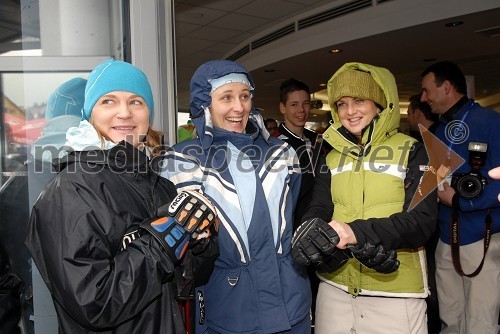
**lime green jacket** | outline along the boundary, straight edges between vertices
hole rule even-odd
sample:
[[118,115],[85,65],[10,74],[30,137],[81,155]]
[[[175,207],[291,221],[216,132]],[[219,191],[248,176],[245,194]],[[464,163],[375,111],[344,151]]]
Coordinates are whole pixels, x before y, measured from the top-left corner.
[[[349,223],[359,219],[384,218],[403,211],[405,200],[405,181],[408,165],[408,159],[415,140],[403,134],[397,132],[400,117],[398,96],[394,78],[390,72],[382,68],[356,63],[347,63],[336,74],[347,68],[357,68],[370,72],[386,95],[387,108],[381,112],[364,132],[361,145],[353,141],[339,120],[334,101],[330,101],[332,108],[333,125],[324,133],[324,138],[333,148],[326,160],[332,175],[331,182],[331,194],[334,205],[333,220]],[[335,272],[319,275],[322,280],[354,295],[363,295],[425,298],[428,293],[425,252],[423,247],[414,249],[404,248],[397,250],[401,265],[396,272],[389,274],[382,274],[362,266],[356,259],[350,259],[347,264]],[[330,89],[333,76],[328,84]]]

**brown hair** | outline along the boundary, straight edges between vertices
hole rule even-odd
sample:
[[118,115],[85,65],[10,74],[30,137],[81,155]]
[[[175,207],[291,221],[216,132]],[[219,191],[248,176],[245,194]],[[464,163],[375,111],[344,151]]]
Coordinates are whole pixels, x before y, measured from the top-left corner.
[[148,128],[148,132],[147,134],[144,142],[146,147],[150,148],[153,156],[156,156],[161,154],[164,153],[163,146],[163,134],[161,131],[155,130],[150,127]]

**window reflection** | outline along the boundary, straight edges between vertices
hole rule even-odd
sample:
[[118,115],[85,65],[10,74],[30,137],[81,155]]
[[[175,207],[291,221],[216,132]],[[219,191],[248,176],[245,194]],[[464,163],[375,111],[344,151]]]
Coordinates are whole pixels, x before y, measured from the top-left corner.
[[[4,263],[7,258],[10,274],[0,277],[1,290],[21,291],[21,300],[14,298],[10,301],[20,305],[11,305],[10,309],[16,314],[11,314],[10,318],[19,320],[23,325],[25,334],[34,332],[32,316],[39,320],[37,324],[50,331],[57,332],[57,323],[49,292],[43,283],[36,268],[31,266],[30,257],[24,245],[25,232],[32,206],[44,187],[56,174],[51,165],[52,159],[58,157],[65,142],[65,134],[69,127],[78,125],[81,119],[81,109],[83,105],[87,73],[0,73],[1,91],[1,102],[0,118],[2,122],[0,161],[1,171],[0,206],[0,250]],[[1,318],[0,331],[7,323]],[[35,317],[41,313],[43,317]]]
[[[53,111],[54,107],[47,108],[50,97],[61,84],[78,78],[83,81],[87,74],[77,73],[5,73],[1,75],[2,87],[2,122],[3,126],[2,141],[2,152],[1,156],[2,162],[2,183],[27,161],[32,145],[42,137],[44,130],[46,136],[54,131],[54,115],[59,115]],[[80,116],[76,106],[79,101],[68,95],[60,94],[57,101],[51,101],[66,109],[59,112],[66,115],[72,112],[74,116]],[[52,113],[47,116],[47,109]],[[52,120],[48,125],[48,120]]]
[[32,206],[45,186],[55,175],[49,162],[63,151],[59,148],[65,141],[65,133],[68,127],[77,125],[80,121],[79,100],[70,90],[62,90],[55,100],[51,99],[52,94],[64,84],[75,78],[79,79],[75,86],[83,87],[82,81],[95,66],[108,57],[123,59],[126,52],[130,52],[130,37],[124,27],[128,25],[129,1],[115,0],[91,0],[79,1],[59,0],[53,1],[9,0],[0,2],[0,324],[0,333],[46,334],[58,332],[58,324],[51,296],[36,267],[32,264],[24,242],[26,228]]

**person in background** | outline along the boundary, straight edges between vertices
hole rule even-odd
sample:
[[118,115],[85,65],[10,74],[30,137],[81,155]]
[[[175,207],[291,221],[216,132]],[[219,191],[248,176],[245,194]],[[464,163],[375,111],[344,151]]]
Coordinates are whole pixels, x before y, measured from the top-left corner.
[[[343,65],[328,82],[328,97],[332,112],[333,124],[324,133],[324,138],[333,147],[325,160],[332,175],[330,184],[319,184],[316,178],[312,201],[306,211],[305,220],[294,236],[294,257],[299,264],[317,263],[321,282],[317,295],[315,333],[348,333],[353,331],[367,333],[427,333],[426,308],[425,299],[429,293],[427,281],[424,245],[435,230],[437,209],[435,190],[411,209],[410,204],[417,190],[428,160],[423,144],[410,137],[398,132],[400,116],[396,81],[388,69],[368,64],[352,62]],[[334,229],[336,237],[325,238]],[[337,246],[337,251],[331,251],[331,246]]]
[[[4,246],[10,260],[11,272],[21,279],[20,294],[16,299],[21,302],[19,311],[22,316],[21,322],[24,333],[30,334],[35,331],[46,332],[53,332],[57,330],[57,321],[54,308],[50,300],[50,296],[36,268],[32,266],[31,259],[27,249],[24,245],[24,241],[31,208],[44,187],[56,174],[52,169],[51,163],[53,158],[57,157],[66,141],[66,132],[70,127],[78,125],[81,119],[81,110],[83,106],[85,87],[87,80],[77,77],[69,80],[60,85],[48,98],[45,114],[45,124],[40,137],[33,144],[27,162],[19,172],[12,175],[2,189],[0,196],[0,243]],[[17,325],[18,320],[10,318]],[[1,307],[5,307],[6,303],[0,303]]]
[[[491,179],[488,175],[488,170],[500,165],[500,142],[497,137],[500,126],[500,114],[492,110],[483,107],[466,95],[467,91],[465,76],[457,65],[449,61],[441,61],[430,66],[422,72],[422,93],[421,100],[429,104],[433,113],[439,115],[438,125],[434,133],[448,148],[466,160],[453,174],[450,185],[447,181],[438,192],[439,202],[439,213],[438,218],[440,237],[436,250],[436,278],[440,316],[443,323],[442,333],[497,333],[500,329],[499,321],[500,305],[500,204],[496,199],[500,190],[500,181]],[[476,175],[468,187],[460,187],[461,182],[472,175]]]
[[188,246],[203,247],[208,239],[195,240],[208,228],[216,223],[210,203],[200,194],[182,192],[178,196],[173,183],[156,175],[150,165],[150,159],[157,153],[161,140],[161,134],[150,127],[153,118],[154,104],[150,86],[144,73],[129,63],[109,59],[96,67],[89,76],[86,86],[82,122],[67,131],[66,155],[55,162],[60,172],[46,187],[34,205],[28,226],[25,243],[52,296],[57,313],[60,333],[97,333],[102,331],[117,333],[185,333],[179,308],[175,299],[175,280],[176,270]]
[[500,167],[496,167],[494,168],[493,168],[488,171],[488,175],[492,177],[491,178],[496,180],[500,179]]
[[[278,130],[280,134],[278,138],[290,144],[297,153],[302,174],[302,182],[299,197],[294,215],[294,230],[303,222],[302,218],[308,203],[311,199],[314,182],[314,178],[318,177],[324,179],[318,183],[326,184],[330,182],[330,172],[326,167],[325,158],[322,149],[323,140],[320,133],[319,134],[304,127],[308,120],[311,108],[310,93],[310,89],[304,82],[291,78],[284,81],[280,84],[279,108],[284,117],[284,122],[279,126]],[[309,266],[308,271],[311,284],[312,298],[312,324],[314,328],[315,303],[319,282],[315,272],[315,268]]]
[[304,82],[291,78],[284,81],[280,84],[280,102],[279,109],[284,118],[284,122],[280,126],[280,133],[288,133],[292,134],[300,139],[306,138],[310,140],[315,140],[314,132],[309,130],[305,129],[305,125],[308,120],[309,114],[311,110],[310,91],[309,87]]
[[311,300],[308,278],[305,269],[295,264],[290,254],[291,246],[293,210],[297,202],[300,186],[300,172],[295,151],[286,143],[273,137],[265,130],[262,116],[253,108],[252,98],[255,93],[253,80],[247,70],[236,62],[225,60],[214,60],[202,64],[195,72],[190,83],[190,112],[197,131],[198,138],[175,145],[172,151],[166,153],[162,175],[172,181],[179,190],[189,189],[202,191],[216,207],[221,224],[218,236],[220,254],[216,260],[213,272],[208,282],[196,290],[196,333],[307,333],[311,330],[309,313]]
[[[324,156],[325,156],[329,153],[332,148],[330,144],[324,140],[322,141],[321,150]],[[322,135],[326,129],[325,127],[321,126],[317,128],[316,128],[315,132],[319,135],[323,136]]]
[[[495,167],[497,168],[494,168],[489,171],[488,170],[488,175],[492,178],[496,180],[500,180],[500,167]],[[498,199],[500,202],[500,194],[499,192]]]
[[488,173],[490,176],[492,178],[497,180],[500,179],[500,167],[495,167],[488,171]]
[[276,120],[271,118],[269,118],[264,120],[264,123],[267,130],[272,137],[278,137],[280,134],[278,130],[278,124]]
[[324,182],[329,182],[330,178],[330,174],[327,168],[322,168],[325,164],[321,148],[322,146],[322,136],[311,130],[305,128],[311,108],[310,99],[310,89],[304,82],[291,78],[282,82],[280,86],[280,101],[279,108],[284,117],[284,122],[280,124],[279,129],[280,135],[278,138],[283,140],[292,146],[297,153],[302,173],[302,180],[300,193],[298,203],[295,212],[295,226],[301,223],[305,208],[310,198],[315,176],[325,178]]
[[423,142],[422,137],[420,133],[419,124],[426,128],[429,132],[433,133],[438,124],[437,123],[438,115],[431,112],[431,107],[427,103],[420,101],[421,97],[421,93],[410,96],[409,100],[408,113],[408,121],[409,125],[410,135],[415,138],[421,142]]
[[[439,230],[438,227],[425,246],[428,268],[428,275],[430,295],[426,298],[427,306],[428,329],[430,334],[438,334],[441,329],[441,321],[439,315],[439,309],[436,286],[435,275],[435,251],[439,238]],[[408,110],[409,134],[423,144],[422,136],[420,131],[419,124],[426,128],[429,132],[433,133],[438,125],[437,121],[438,115],[431,112],[431,107],[425,102],[421,102],[421,93],[410,96]]]
[[[498,180],[500,180],[500,167],[496,167],[488,171],[488,175],[493,179]],[[498,200],[500,203],[500,192],[498,195]],[[499,313],[499,326],[500,324],[500,311]]]
[[195,137],[195,129],[194,125],[191,120],[188,120],[187,123],[182,125],[178,127],[177,132],[177,139],[179,143],[189,139],[191,139]]

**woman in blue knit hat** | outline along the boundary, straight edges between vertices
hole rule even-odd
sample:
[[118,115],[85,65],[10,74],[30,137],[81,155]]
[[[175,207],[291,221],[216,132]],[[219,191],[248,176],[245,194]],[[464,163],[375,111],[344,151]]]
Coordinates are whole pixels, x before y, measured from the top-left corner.
[[166,155],[166,167],[160,174],[175,183],[178,189],[201,190],[216,206],[221,225],[217,238],[220,252],[209,280],[196,290],[196,333],[311,333],[310,315],[311,293],[306,269],[297,267],[291,258],[291,246],[293,211],[297,201],[300,187],[300,169],[295,151],[285,142],[270,136],[264,125],[262,116],[253,108],[252,101],[255,86],[249,72],[238,63],[224,60],[215,60],[202,64],[191,79],[190,90],[190,113],[198,135],[196,139],[188,140],[174,146],[174,150]]
[[[200,236],[215,220],[211,204],[199,194],[184,192],[178,195],[172,183],[153,172],[150,161],[160,143],[160,133],[151,129],[154,106],[150,85],[144,73],[130,64],[110,59],[97,66],[89,76],[85,91],[85,98],[80,125],[67,131],[68,154],[55,162],[60,172],[47,186],[33,207],[25,242],[53,298],[58,317],[60,333],[185,333],[179,306],[175,299],[174,277],[188,245],[203,246],[203,238],[197,242],[190,242],[195,233]],[[181,217],[188,217],[190,225]]]

